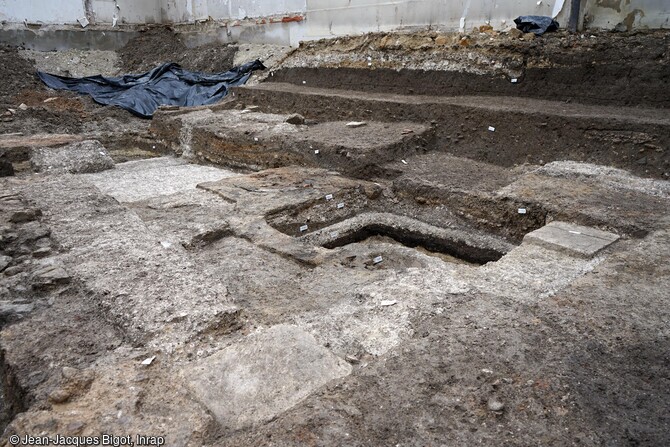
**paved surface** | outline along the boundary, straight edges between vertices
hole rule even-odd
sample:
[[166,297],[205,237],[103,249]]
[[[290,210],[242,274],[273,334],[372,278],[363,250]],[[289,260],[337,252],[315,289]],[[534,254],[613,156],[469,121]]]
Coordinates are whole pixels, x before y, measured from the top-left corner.
[[130,202],[142,200],[158,196],[163,196],[194,189],[199,182],[214,181],[236,175],[230,171],[220,168],[194,165],[182,160],[170,157],[153,159],[127,162],[117,165],[116,169],[92,175],[86,177],[104,193],[110,195],[121,202]]
[[266,422],[292,407],[319,388],[332,380],[347,376],[351,371],[351,366],[322,346],[309,334],[294,326],[280,325],[248,335],[245,340],[218,353],[184,370],[184,375],[196,398],[205,404],[224,428],[238,430],[259,423]]
[[619,239],[617,235],[592,228],[572,224],[558,221],[554,221],[539,229],[527,234],[524,238],[524,242],[535,244],[564,251],[570,254],[590,258]]

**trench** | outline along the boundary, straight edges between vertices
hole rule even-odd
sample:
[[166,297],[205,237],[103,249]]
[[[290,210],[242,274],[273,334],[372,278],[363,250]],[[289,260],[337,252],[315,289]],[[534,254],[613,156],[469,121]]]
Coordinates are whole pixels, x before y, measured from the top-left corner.
[[440,253],[472,264],[481,265],[499,260],[505,253],[489,248],[476,247],[463,242],[452,239],[438,237],[411,230],[394,228],[384,224],[370,224],[359,228],[352,232],[324,244],[325,248],[332,249],[364,241],[377,236],[388,237],[407,247],[427,250],[432,253]]

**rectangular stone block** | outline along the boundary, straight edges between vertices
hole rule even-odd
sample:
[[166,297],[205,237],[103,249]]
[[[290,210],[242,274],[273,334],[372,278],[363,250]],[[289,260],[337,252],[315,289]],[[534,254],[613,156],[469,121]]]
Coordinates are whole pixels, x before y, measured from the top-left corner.
[[545,226],[527,234],[524,238],[524,243],[529,243],[564,252],[571,255],[587,258],[591,258],[599,252],[619,239],[618,235],[593,228],[581,226],[569,223],[558,221],[554,221]]

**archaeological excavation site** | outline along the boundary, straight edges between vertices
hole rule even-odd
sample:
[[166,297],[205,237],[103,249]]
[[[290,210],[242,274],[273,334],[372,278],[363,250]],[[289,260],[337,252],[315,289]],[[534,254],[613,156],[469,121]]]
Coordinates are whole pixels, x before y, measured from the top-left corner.
[[664,0],[500,0],[493,2],[426,0],[291,0],[268,2],[252,0],[0,0],[0,446],[83,445],[407,447],[514,446],[670,446],[670,4]]

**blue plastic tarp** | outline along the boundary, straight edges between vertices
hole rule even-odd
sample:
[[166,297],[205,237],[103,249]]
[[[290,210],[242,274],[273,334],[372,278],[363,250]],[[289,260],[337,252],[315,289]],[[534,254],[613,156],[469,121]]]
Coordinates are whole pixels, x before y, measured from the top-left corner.
[[208,74],[186,70],[174,63],[166,63],[146,73],[135,75],[125,75],[121,77],[104,77],[100,75],[81,78],[72,78],[54,75],[38,71],[39,78],[52,89],[67,90],[89,95],[98,103],[105,105],[115,105],[127,110],[140,117],[151,118],[160,105],[188,106],[197,106],[217,103],[227,95],[230,87],[242,85],[248,80],[253,71],[266,69],[260,60],[256,60],[222,73]]

